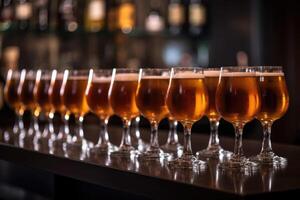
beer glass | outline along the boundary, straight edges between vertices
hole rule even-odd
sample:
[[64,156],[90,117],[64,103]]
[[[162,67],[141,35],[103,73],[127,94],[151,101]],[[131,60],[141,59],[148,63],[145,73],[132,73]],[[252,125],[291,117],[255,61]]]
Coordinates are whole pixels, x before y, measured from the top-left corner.
[[95,154],[108,153],[112,152],[116,150],[115,146],[109,142],[109,136],[107,131],[107,127],[108,123],[110,117],[113,113],[109,103],[108,97],[108,93],[111,81],[112,70],[93,70],[91,69],[89,73],[89,77],[85,95],[89,109],[95,114],[97,115],[100,120],[100,127],[101,127],[98,141],[96,145],[89,150],[90,152]]
[[132,69],[113,69],[111,83],[109,91],[109,102],[113,111],[113,113],[117,115],[122,119],[123,123],[123,133],[121,142],[118,150],[112,153],[113,156],[117,156],[126,157],[133,155],[137,153],[131,142],[130,130],[131,120],[139,115],[139,112],[136,103],[135,96],[138,84],[138,70]]
[[226,151],[220,146],[219,141],[218,131],[220,116],[216,109],[215,98],[218,83],[220,72],[220,68],[207,68],[205,69],[204,70],[204,74],[205,78],[204,80],[207,90],[209,98],[209,103],[208,108],[206,112],[206,116],[208,117],[210,124],[210,135],[209,142],[207,148],[197,152],[196,155],[200,157],[207,158],[213,157],[216,158],[222,158],[227,157],[231,155],[231,152],[227,151]]
[[184,127],[184,138],[183,155],[180,157],[169,162],[171,166],[177,168],[185,168],[200,169],[206,166],[206,162],[199,160],[197,157],[193,156],[191,144],[191,131],[193,123],[202,118],[203,114],[204,115],[208,105],[208,95],[205,87],[204,80],[203,70],[200,68],[172,68],[171,73],[169,86],[167,94],[166,103],[169,111],[172,117],[182,123]]
[[282,67],[278,66],[262,66],[257,68],[257,76],[260,88],[261,96],[261,110],[257,115],[257,119],[261,122],[263,129],[263,139],[261,151],[254,159],[254,160],[264,164],[268,164],[283,165],[287,162],[287,159],[282,157],[278,156],[273,152],[271,142],[271,128],[274,121],[282,117],[286,112],[288,108],[289,104],[289,96],[288,92]]
[[34,98],[34,92],[36,75],[36,71],[22,69],[21,74],[20,83],[18,87],[18,94],[20,99],[21,105],[21,109],[24,110],[22,111],[27,110],[31,112],[31,116],[32,118],[30,122],[30,127],[25,131],[21,132],[19,139],[19,144],[21,147],[30,148],[30,149],[34,148],[33,143],[34,134],[39,132],[38,117],[40,112],[37,106],[36,105]]
[[49,130],[49,116],[51,109],[50,100],[48,96],[48,92],[50,87],[51,77],[51,71],[38,69],[36,73],[36,77],[34,91],[33,90],[34,97],[34,101],[36,105],[36,109],[38,110],[37,114],[38,119],[42,114],[46,119],[46,123],[44,129],[42,133],[40,131],[36,132],[34,139],[35,149],[41,151],[45,152],[49,152],[49,149],[48,142],[51,136],[51,134]]
[[160,121],[168,115],[168,110],[165,101],[167,91],[170,77],[169,73],[170,69],[140,69],[139,74],[139,82],[136,94],[136,103],[139,110],[142,115],[150,121],[151,127],[151,138],[150,145],[146,152],[142,153],[140,156],[141,158],[149,160],[153,160],[161,158],[165,158],[170,155],[165,153],[159,148],[158,133],[158,126]]
[[243,128],[246,123],[254,119],[258,113],[260,109],[260,94],[258,82],[256,77],[255,68],[251,67],[222,67],[216,93],[216,107],[217,111],[221,117],[227,121],[232,123],[234,127],[235,131],[235,142],[234,151],[230,159],[223,162],[219,165],[223,168],[232,169],[250,169],[258,165],[250,161],[244,156],[242,142],[242,138]]
[[18,145],[19,136],[20,132],[24,129],[22,118],[24,111],[21,105],[20,99],[18,93],[18,87],[20,80],[20,72],[9,69],[7,74],[5,87],[4,90],[4,96],[5,100],[8,104],[14,111],[16,115],[16,117],[12,131],[12,134],[8,133],[6,135],[7,138],[6,141],[13,141],[15,145]]
[[66,120],[69,120],[69,113],[74,114],[76,123],[78,127],[70,140],[69,140],[64,144],[64,148],[66,151],[66,157],[75,157],[80,159],[84,159],[86,151],[88,146],[87,142],[84,138],[84,135],[82,125],[84,118],[85,113],[88,111],[88,107],[85,96],[85,92],[88,80],[88,76],[89,70],[68,70],[68,69],[64,71],[63,83],[60,92],[61,99],[67,111],[65,117]]
[[[51,82],[50,87],[48,92],[48,96],[50,103],[51,107],[51,111],[49,115],[50,120],[49,127],[51,133],[51,138],[49,142],[50,149],[50,153],[62,153],[63,145],[67,140],[68,136],[67,133],[69,132],[68,130],[68,126],[67,121],[64,116],[68,116],[66,109],[60,97],[60,91],[62,86],[63,80],[63,72],[61,72],[57,70],[53,70],[52,73],[51,78]],[[53,122],[54,115],[55,113],[59,113],[63,122],[63,126],[60,126],[58,134],[55,134]]]

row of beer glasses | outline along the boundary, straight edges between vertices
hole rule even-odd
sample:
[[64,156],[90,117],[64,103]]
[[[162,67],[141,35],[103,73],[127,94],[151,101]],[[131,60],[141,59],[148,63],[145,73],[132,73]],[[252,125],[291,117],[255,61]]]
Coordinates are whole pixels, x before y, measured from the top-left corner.
[[[285,163],[286,159],[276,156],[272,151],[270,138],[271,126],[273,122],[283,116],[287,109],[289,100],[283,73],[281,67],[225,67],[221,69],[215,68],[206,69],[194,68],[149,69],[134,70],[130,69],[98,70],[83,71],[77,70],[65,70],[63,75],[54,70],[50,78],[43,77],[42,71],[38,70],[35,81],[48,80],[48,89],[40,84],[31,83],[32,71],[21,73],[20,82],[16,96],[20,99],[20,105],[14,105],[13,100],[7,95],[7,99],[13,107],[21,107],[18,112],[20,116],[25,109],[33,109],[34,105],[27,103],[28,97],[37,99],[38,92],[26,92],[31,86],[38,90],[41,86],[51,98],[44,98],[49,104],[41,101],[33,116],[38,116],[40,111],[45,112],[51,119],[53,111],[58,111],[64,115],[64,119],[68,120],[69,114],[73,113],[80,125],[78,131],[71,137],[64,134],[55,137],[64,143],[69,152],[80,151],[85,151],[88,145],[84,138],[81,126],[84,114],[91,110],[100,118],[102,130],[97,144],[89,148],[92,153],[109,152],[115,156],[139,155],[141,159],[149,160],[161,158],[169,160],[170,166],[184,168],[193,168],[206,164],[198,158],[215,157],[229,157],[227,161],[221,163],[221,167],[230,168],[238,168],[255,167],[257,162],[270,163]],[[182,157],[172,159],[170,154],[163,152],[158,143],[158,125],[161,120],[167,117],[177,120],[184,125],[184,144]],[[264,138],[261,153],[250,161],[243,155],[242,140],[243,125],[255,118],[260,120],[263,126]],[[151,133],[150,146],[146,152],[140,153],[131,145],[130,128],[131,120],[141,114],[147,118],[151,125]],[[202,118],[206,114],[211,122],[211,133],[208,147],[196,153],[197,156],[193,156],[191,145],[191,129],[194,122]],[[218,132],[218,124],[221,117],[234,125],[235,131],[235,145],[233,155],[229,152],[222,149],[219,143]],[[107,128],[108,119],[113,113],[122,118],[124,127],[121,143],[118,148],[111,144],[108,139]],[[45,132],[44,137],[50,137]],[[56,91],[56,95],[50,94]]]

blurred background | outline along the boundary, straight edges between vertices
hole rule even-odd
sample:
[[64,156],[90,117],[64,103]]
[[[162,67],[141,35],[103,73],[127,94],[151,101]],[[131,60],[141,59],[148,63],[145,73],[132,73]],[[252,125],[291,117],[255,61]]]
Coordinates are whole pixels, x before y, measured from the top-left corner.
[[[286,76],[290,97],[290,104],[288,112],[283,118],[274,123],[272,141],[294,144],[300,144],[300,125],[297,114],[300,110],[300,96],[296,89],[300,82],[297,76],[300,72],[297,67],[300,61],[300,47],[296,44],[300,43],[300,7],[296,0],[279,1],[273,0],[135,0],[0,0],[0,59],[2,87],[5,81],[6,72],[10,68],[21,69],[54,68],[59,69],[70,68],[102,68],[125,67],[135,68],[148,67],[198,66],[209,67],[236,65],[282,65]],[[255,120],[246,125],[245,138],[262,139],[261,125]],[[3,128],[12,126],[14,116],[12,111],[4,104],[0,112],[0,123]],[[209,130],[208,120],[204,118],[195,124],[193,131],[208,134]],[[225,135],[233,137],[233,127],[228,123],[222,121],[220,127],[220,136]],[[89,113],[85,124],[97,123],[96,118]],[[114,118],[112,123],[121,124],[120,120]],[[148,126],[147,121],[143,119],[141,126]],[[160,126],[167,128],[167,124],[165,120]]]

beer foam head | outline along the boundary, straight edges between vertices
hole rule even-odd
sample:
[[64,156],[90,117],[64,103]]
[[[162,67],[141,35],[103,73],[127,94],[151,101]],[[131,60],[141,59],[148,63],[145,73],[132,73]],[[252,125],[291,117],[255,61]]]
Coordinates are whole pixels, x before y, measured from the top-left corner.
[[202,73],[198,73],[190,71],[182,71],[184,72],[179,72],[174,75],[173,77],[176,78],[182,78],[189,79],[200,78],[204,78],[204,75]]
[[221,71],[219,70],[204,70],[204,76],[207,77],[219,77]]
[[118,81],[137,81],[139,76],[139,74],[137,73],[123,73],[121,74],[116,74],[115,76],[115,80]]
[[282,72],[256,72],[256,75],[259,76],[265,76],[263,77],[268,76],[284,76],[284,73]]
[[111,77],[94,77],[92,81],[92,82],[101,83],[107,83],[111,82]]
[[223,71],[225,72],[222,72],[221,76],[224,77],[243,77],[256,76],[256,72],[229,72]]
[[164,75],[158,76],[151,75],[147,76],[143,76],[142,79],[168,79],[171,77],[168,75]]

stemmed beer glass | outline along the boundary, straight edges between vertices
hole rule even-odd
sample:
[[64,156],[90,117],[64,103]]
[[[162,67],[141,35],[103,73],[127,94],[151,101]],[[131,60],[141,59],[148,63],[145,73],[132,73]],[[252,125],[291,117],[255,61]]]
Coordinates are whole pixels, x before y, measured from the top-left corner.
[[204,77],[202,68],[172,68],[171,73],[169,86],[167,94],[166,103],[169,111],[174,118],[183,124],[184,128],[184,144],[183,155],[180,157],[169,162],[171,166],[177,168],[185,168],[198,169],[206,166],[206,162],[200,160],[192,154],[191,139],[191,131],[193,123],[200,119],[204,115],[208,105],[208,97],[204,82]]
[[234,127],[235,131],[235,142],[234,151],[232,155],[229,160],[227,160],[220,164],[220,167],[228,169],[239,169],[246,170],[255,168],[257,164],[248,160],[244,155],[242,141],[243,128],[246,123],[254,119],[258,113],[260,109],[260,92],[256,74],[255,68],[251,67],[222,67],[216,94],[216,109],[223,119],[232,123]]
[[90,153],[98,154],[105,153],[110,153],[118,149],[114,145],[109,142],[109,136],[107,130],[108,121],[110,117],[113,113],[109,103],[108,97],[108,93],[111,81],[112,70],[90,70],[89,75],[88,83],[85,95],[86,95],[87,103],[91,111],[97,115],[100,120],[100,124],[101,128],[98,141],[96,145],[89,149]]
[[138,84],[138,70],[134,69],[123,69],[119,68],[119,69],[114,68],[112,74],[111,82],[109,90],[109,102],[114,114],[118,115],[122,119],[123,123],[123,133],[121,142],[118,150],[111,153],[111,155],[116,156],[125,157],[129,157],[132,155],[136,155],[137,153],[131,142],[130,130],[131,120],[139,115],[139,111],[136,104],[135,95]]
[[278,156],[273,152],[271,142],[271,128],[274,121],[282,117],[286,112],[288,108],[289,102],[289,96],[288,92],[282,67],[278,66],[262,66],[257,68],[257,76],[260,88],[261,96],[261,109],[256,118],[261,122],[263,129],[263,139],[261,151],[258,155],[252,158],[253,161],[257,161],[262,164],[281,165],[285,165],[288,159]]
[[169,81],[169,69],[140,69],[139,76],[139,82],[136,94],[136,100],[137,106],[141,114],[150,121],[151,127],[151,138],[150,145],[146,152],[140,155],[141,158],[149,160],[153,160],[169,156],[160,149],[158,139],[158,126],[160,121],[168,115],[168,110],[165,102],[166,94],[168,89]]

